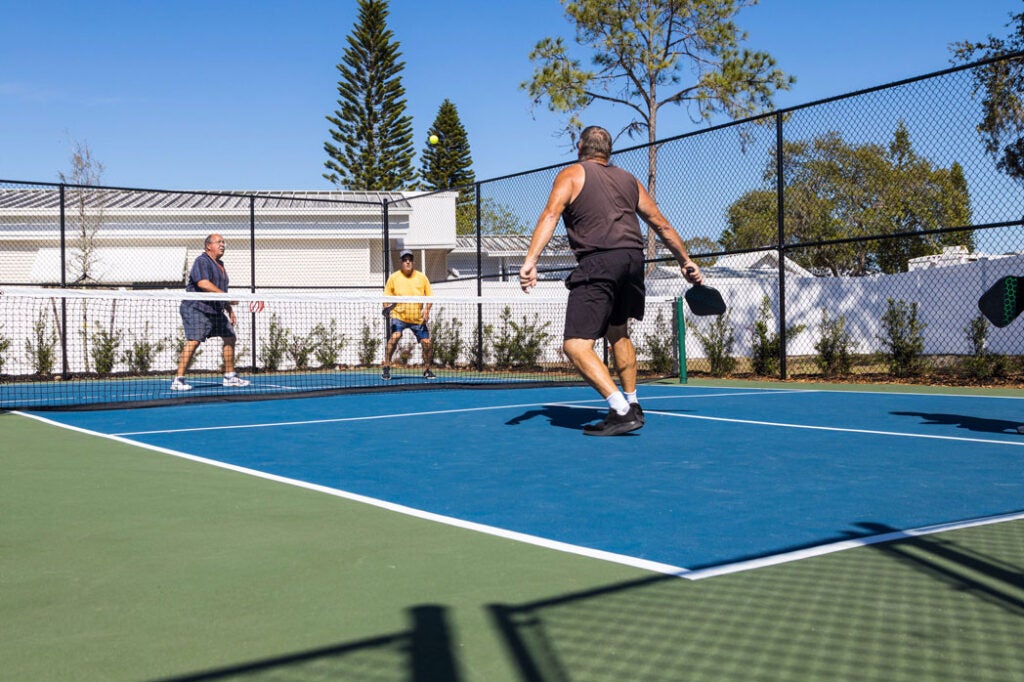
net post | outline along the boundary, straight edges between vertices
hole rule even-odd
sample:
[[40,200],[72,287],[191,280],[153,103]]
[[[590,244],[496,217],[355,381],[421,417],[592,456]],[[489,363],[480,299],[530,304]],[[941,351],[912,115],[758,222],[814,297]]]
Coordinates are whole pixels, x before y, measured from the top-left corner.
[[[62,290],[67,289],[66,219],[66,185],[62,182],[59,187],[59,195],[60,211],[59,215],[60,227],[60,261],[61,265],[60,286]],[[68,359],[67,330],[67,300],[62,296],[61,303],[60,320],[54,320],[60,324],[59,334],[61,349],[61,374],[63,379],[67,380],[70,376]]]
[[682,296],[675,299],[675,322],[678,352],[679,372],[679,383],[684,384],[688,382],[685,340],[686,336],[685,329],[685,322],[683,300]]
[[[255,217],[255,196],[250,193],[249,198],[250,240],[250,293],[255,294],[257,289],[256,286],[256,240]],[[256,373],[257,369],[257,343],[258,343],[256,326],[257,322],[256,312],[250,307],[250,332],[252,348],[249,372]]]

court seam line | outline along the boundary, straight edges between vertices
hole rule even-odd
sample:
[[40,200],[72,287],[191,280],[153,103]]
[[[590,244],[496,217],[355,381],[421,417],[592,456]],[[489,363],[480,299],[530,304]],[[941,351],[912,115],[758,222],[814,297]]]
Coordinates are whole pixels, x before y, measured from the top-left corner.
[[680,576],[688,572],[686,568],[573,544],[427,511],[343,490],[236,465],[183,452],[63,423],[40,416],[13,410],[11,414],[19,415],[58,427],[171,456],[270,481],[321,493],[383,509],[416,518],[566,553],[597,559],[672,576]]

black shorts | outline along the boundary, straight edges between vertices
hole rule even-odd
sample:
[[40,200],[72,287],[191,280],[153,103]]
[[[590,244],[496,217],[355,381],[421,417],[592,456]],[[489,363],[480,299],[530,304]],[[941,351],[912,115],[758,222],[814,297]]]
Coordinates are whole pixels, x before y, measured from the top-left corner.
[[576,268],[566,280],[565,285],[570,289],[565,319],[564,338],[599,339],[606,335],[609,327],[623,325],[630,319],[643,320],[645,303],[644,266],[643,251],[636,249],[619,249],[592,253],[583,257]]

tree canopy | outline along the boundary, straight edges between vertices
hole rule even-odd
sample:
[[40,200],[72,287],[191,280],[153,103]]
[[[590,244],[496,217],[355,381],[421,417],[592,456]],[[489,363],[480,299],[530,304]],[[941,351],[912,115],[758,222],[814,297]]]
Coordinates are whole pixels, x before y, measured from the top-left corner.
[[774,91],[788,88],[794,80],[775,67],[775,61],[768,53],[739,48],[748,36],[733,23],[733,17],[744,7],[756,4],[758,0],[562,0],[567,18],[575,25],[577,44],[590,50],[593,68],[587,68],[570,53],[562,37],[541,39],[529,56],[537,65],[530,80],[522,84],[536,105],[546,102],[549,110],[570,114],[573,128],[581,125],[578,115],[596,100],[631,108],[634,116],[624,130],[631,135],[646,131],[648,142],[656,141],[657,114],[664,105],[686,105],[694,121],[704,121],[721,112],[735,119],[771,109]]
[[[741,9],[756,4],[758,0],[562,0],[567,18],[575,27],[575,42],[590,53],[591,66],[585,66],[570,51],[562,37],[539,40],[529,57],[536,65],[531,79],[521,85],[533,100],[534,106],[545,104],[550,111],[569,114],[567,129],[572,132],[581,127],[580,114],[596,101],[625,106],[632,115],[621,131],[632,137],[645,132],[649,144],[647,190],[657,198],[657,127],[659,111],[666,105],[685,106],[693,122],[707,122],[719,113],[735,119],[771,110],[774,92],[788,89],[795,80],[775,67],[775,61],[768,53],[740,48],[747,36],[732,20]],[[648,231],[648,257],[655,255],[654,233]]]
[[[987,151],[995,160],[997,168],[1016,180],[1024,182],[1024,58],[1018,58],[991,62],[978,67],[974,72],[974,94],[981,96],[983,117],[977,128]],[[990,36],[983,42],[962,41],[951,45],[955,62],[966,63],[1024,51],[1024,12],[1011,16],[1011,21],[1006,26],[1012,31],[1007,39]]]
[[[964,226],[970,223],[970,202],[966,180],[959,163],[941,169],[913,151],[907,127],[900,121],[889,145],[847,143],[835,131],[808,141],[786,142],[783,153],[785,239],[787,244],[804,244],[849,238],[906,234],[905,238],[811,246],[789,252],[789,256],[809,270],[837,275],[863,275],[875,272],[892,273],[906,271],[911,258],[941,253],[943,246],[963,245],[973,249],[973,232],[969,230],[917,236],[912,233]],[[777,197],[775,190],[748,191],[727,210],[728,227],[719,239],[726,250],[774,248],[778,242]],[[763,176],[767,186],[775,186],[779,162],[773,153]]]
[[466,188],[475,182],[475,175],[472,169],[472,157],[467,133],[459,117],[456,106],[446,98],[440,106],[436,117],[428,132],[428,137],[435,134],[439,139],[439,143],[432,145],[427,143],[421,155],[421,169],[420,173],[424,187],[429,190],[458,189]]
[[356,190],[378,190],[391,191],[411,186],[415,181],[412,118],[406,115],[405,91],[401,81],[401,73],[404,68],[399,47],[387,25],[388,5],[387,0],[359,0],[359,12],[357,22],[347,40],[341,63],[336,66],[341,76],[337,84],[339,94],[338,109],[326,119],[333,125],[329,131],[331,139],[323,145],[329,159],[324,164],[328,171],[323,177],[338,186]]

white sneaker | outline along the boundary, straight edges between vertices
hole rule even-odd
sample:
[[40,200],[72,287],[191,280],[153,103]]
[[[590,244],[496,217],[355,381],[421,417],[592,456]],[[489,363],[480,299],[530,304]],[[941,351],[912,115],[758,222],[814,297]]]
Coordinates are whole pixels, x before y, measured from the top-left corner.
[[176,377],[172,382],[169,389],[176,391],[187,391],[192,389],[192,386],[184,381],[182,377]]
[[242,387],[250,385],[250,382],[241,378],[236,375],[229,377],[225,376],[222,383],[223,387]]

